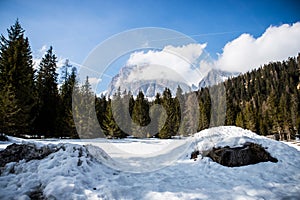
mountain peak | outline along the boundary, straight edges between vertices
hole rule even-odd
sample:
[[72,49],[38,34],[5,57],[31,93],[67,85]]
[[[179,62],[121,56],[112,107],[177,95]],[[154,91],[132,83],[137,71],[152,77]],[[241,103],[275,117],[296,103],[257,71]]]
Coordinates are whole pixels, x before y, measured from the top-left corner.
[[203,88],[218,84],[225,81],[229,78],[235,77],[239,75],[241,73],[237,72],[229,72],[217,69],[211,69],[207,74],[199,83],[198,88]]
[[239,73],[228,72],[216,69],[213,69],[208,72],[207,75],[200,80],[199,81],[198,87],[194,84],[189,84],[187,79],[185,80],[177,74],[171,70],[160,66],[153,66],[149,67],[146,63],[145,65],[127,65],[121,68],[118,74],[113,77],[109,85],[107,90],[106,95],[110,97],[114,95],[119,88],[123,91],[130,91],[136,97],[140,90],[144,93],[147,98],[153,98],[158,93],[162,94],[166,87],[171,90],[173,96],[177,95],[176,94],[177,87],[180,86],[183,92],[195,91],[201,88],[211,86],[227,80],[228,78],[237,76]]

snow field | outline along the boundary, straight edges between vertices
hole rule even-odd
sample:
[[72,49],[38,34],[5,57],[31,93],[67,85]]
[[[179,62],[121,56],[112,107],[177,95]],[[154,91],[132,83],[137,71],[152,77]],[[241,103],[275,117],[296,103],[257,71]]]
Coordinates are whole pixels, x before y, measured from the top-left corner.
[[[199,132],[189,139],[178,142],[180,140],[126,140],[114,141],[114,148],[100,140],[80,141],[68,140],[78,144],[62,143],[66,141],[34,141],[38,145],[51,145],[63,148],[41,160],[33,160],[28,162],[8,163],[0,177],[0,199],[29,199],[30,193],[40,189],[48,199],[299,199],[300,193],[300,152],[296,149],[280,142],[261,137],[250,131],[235,127],[216,127]],[[218,164],[206,157],[197,159],[197,161],[190,160],[190,153],[197,149],[201,152],[213,147],[224,146],[237,147],[248,141],[262,144],[272,155],[278,159],[278,163],[269,162],[240,167],[230,168]],[[151,165],[160,165],[162,161],[164,166],[153,170],[138,173],[128,172],[127,169],[133,169],[135,163],[138,170],[144,167],[148,169]],[[9,173],[13,168],[15,173]],[[168,160],[173,162],[163,162],[164,160]],[[153,153],[156,157],[150,157]],[[18,142],[29,142],[23,140]],[[122,150],[117,152],[118,148]],[[174,144],[173,148],[169,147]],[[93,143],[88,145],[85,143]]]

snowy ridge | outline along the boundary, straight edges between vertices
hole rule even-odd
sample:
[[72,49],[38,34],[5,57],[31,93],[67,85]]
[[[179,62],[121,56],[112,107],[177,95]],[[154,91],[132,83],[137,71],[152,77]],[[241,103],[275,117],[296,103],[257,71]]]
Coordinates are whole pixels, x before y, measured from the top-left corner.
[[[173,96],[175,96],[178,84],[184,92],[195,91],[202,88],[215,85],[225,81],[229,78],[234,77],[239,75],[239,73],[233,73],[215,69],[211,69],[204,77],[199,78],[195,84],[189,83],[188,84],[189,80],[185,80],[179,77],[175,74],[172,75],[172,71],[163,71],[163,69],[158,69],[152,66],[152,69],[149,65],[145,65],[139,66],[136,65],[132,66],[126,66],[122,67],[118,74],[113,77],[109,85],[107,90],[101,93],[107,96],[112,97],[117,91],[120,86],[121,92],[125,91],[132,91],[133,96],[137,96],[138,92],[142,91],[147,98],[153,98],[158,93],[162,94],[167,86],[171,91]],[[148,74],[156,70],[157,77],[152,77]],[[164,76],[168,75],[174,78],[173,79],[169,79]]]
[[[38,190],[48,199],[177,199],[297,199],[300,195],[300,151],[283,143],[259,136],[252,132],[238,127],[229,126],[208,129],[195,134],[188,143],[179,144],[171,151],[165,151],[165,157],[157,158],[157,163],[179,152],[183,147],[187,147],[187,152],[165,167],[155,171],[144,173],[131,173],[114,169],[109,166],[118,164],[117,160],[131,159],[142,166],[141,157],[127,157],[117,152],[113,153],[98,140],[90,140],[91,143],[101,145],[105,151],[98,147],[88,145],[80,140],[72,140],[66,141],[75,143],[55,144],[59,141],[37,141],[38,145],[49,144],[65,147],[41,160],[32,160],[28,162],[21,161],[17,163],[8,163],[0,177],[0,199],[28,199],[32,192]],[[197,161],[190,160],[190,153],[196,149],[202,151],[219,146],[229,146],[234,147],[239,146],[247,141],[256,142],[267,148],[271,155],[279,159],[278,163],[267,162],[241,167],[229,168],[218,164],[206,157],[197,159]],[[131,151],[135,148],[153,148],[153,145],[160,145],[161,149],[177,140],[136,140],[117,140],[113,145],[120,148],[124,151]],[[9,173],[13,169],[14,173]]]
[[203,88],[219,84],[220,83],[225,82],[228,78],[232,78],[237,76],[241,73],[234,72],[230,72],[214,69],[210,70],[212,71],[207,72],[209,73],[199,82],[198,88]]

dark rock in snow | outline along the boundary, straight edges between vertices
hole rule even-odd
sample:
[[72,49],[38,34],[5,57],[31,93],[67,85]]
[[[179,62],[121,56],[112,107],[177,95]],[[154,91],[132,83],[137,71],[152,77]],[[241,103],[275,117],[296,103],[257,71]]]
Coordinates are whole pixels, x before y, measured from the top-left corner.
[[34,144],[15,144],[15,143],[10,145],[5,149],[1,151],[0,152],[0,167],[4,167],[7,163],[13,162],[17,162],[24,159],[25,161],[29,161],[35,159],[41,159],[58,150],[55,148],[51,148],[48,146],[44,146],[39,148]]
[[264,149],[261,145],[253,143],[247,142],[241,147],[231,148],[227,146],[225,147],[214,148],[208,152],[206,156],[210,157],[212,160],[222,165],[230,167],[235,167],[242,166],[259,163],[260,162],[267,162],[269,161],[274,162],[278,162],[278,160],[270,155],[271,154]]
[[0,141],[8,141],[8,137],[4,134],[0,133]]
[[30,192],[29,197],[30,199],[39,200],[44,200],[48,199],[44,196],[43,191],[43,190],[40,186],[39,188],[37,188],[34,190]]
[[192,152],[191,155],[190,159],[192,159],[196,160],[199,154],[200,154],[199,150],[196,150]]

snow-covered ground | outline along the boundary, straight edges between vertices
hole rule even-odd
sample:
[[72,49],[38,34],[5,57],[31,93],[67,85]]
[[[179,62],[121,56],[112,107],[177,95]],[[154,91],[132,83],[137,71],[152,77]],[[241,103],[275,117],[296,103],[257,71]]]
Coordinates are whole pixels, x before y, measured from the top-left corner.
[[[262,137],[243,129],[235,127],[218,127],[205,130],[198,133],[193,137],[180,140],[132,139],[107,141],[102,139],[88,140],[37,140],[33,142],[39,145],[61,146],[65,147],[41,160],[33,160],[28,162],[10,163],[6,165],[4,173],[0,177],[0,199],[29,199],[30,193],[37,190],[42,191],[45,197],[49,199],[169,199],[272,199],[300,199],[300,151],[283,143]],[[220,165],[206,157],[200,158],[196,161],[190,159],[190,153],[197,149],[201,152],[219,146],[239,146],[248,141],[262,144],[275,157],[280,161],[276,163],[267,162],[247,166],[231,168]],[[29,141],[11,138],[14,142],[23,143]],[[0,148],[5,148],[8,144],[1,143]],[[9,173],[13,168],[15,173]]]

